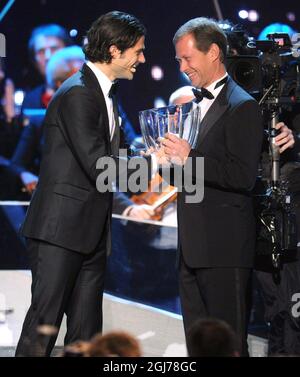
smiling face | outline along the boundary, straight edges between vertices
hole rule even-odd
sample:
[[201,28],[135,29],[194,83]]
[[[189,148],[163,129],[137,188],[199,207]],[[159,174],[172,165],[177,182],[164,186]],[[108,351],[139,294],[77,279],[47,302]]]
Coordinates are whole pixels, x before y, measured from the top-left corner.
[[111,46],[110,51],[112,56],[112,60],[110,64],[110,67],[114,76],[114,79],[125,79],[132,80],[135,72],[138,65],[145,62],[144,51],[145,47],[144,42],[145,44],[145,38],[146,37],[142,36],[133,47],[127,49],[122,53],[118,50],[116,46]]
[[219,58],[220,51],[218,46],[213,43],[207,52],[202,52],[197,48],[195,39],[192,34],[186,34],[177,40],[175,47],[176,51],[176,58],[180,66],[180,71],[185,73],[189,78],[193,86],[198,87],[208,87],[213,81],[217,79],[222,69],[222,64]]

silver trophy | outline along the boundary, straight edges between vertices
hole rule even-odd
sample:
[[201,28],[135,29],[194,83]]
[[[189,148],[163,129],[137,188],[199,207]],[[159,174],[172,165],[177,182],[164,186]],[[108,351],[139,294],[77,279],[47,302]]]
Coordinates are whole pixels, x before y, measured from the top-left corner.
[[144,110],[139,112],[139,118],[141,130],[146,147],[149,148],[159,149],[162,141],[166,133],[171,133],[187,141],[193,149],[196,145],[201,118],[200,107],[192,102],[181,104],[182,105],[172,105],[165,107]]

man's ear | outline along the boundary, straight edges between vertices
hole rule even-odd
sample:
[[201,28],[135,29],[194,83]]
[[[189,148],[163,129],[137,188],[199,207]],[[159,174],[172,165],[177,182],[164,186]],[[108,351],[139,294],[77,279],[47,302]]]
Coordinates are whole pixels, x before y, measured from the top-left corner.
[[215,43],[211,43],[213,44],[210,46],[209,52],[208,52],[210,56],[212,61],[214,61],[220,57],[220,53],[221,53],[219,46]]
[[121,51],[115,46],[117,45],[111,45],[109,49],[109,51],[111,55],[112,58],[116,58],[115,59],[120,57],[121,53]]

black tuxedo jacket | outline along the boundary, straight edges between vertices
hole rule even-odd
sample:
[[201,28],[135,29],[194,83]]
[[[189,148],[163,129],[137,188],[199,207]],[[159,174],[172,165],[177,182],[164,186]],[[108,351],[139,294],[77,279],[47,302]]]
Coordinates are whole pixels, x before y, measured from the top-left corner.
[[204,198],[202,202],[186,204],[186,192],[178,193],[178,216],[179,244],[182,255],[187,265],[194,268],[209,267],[251,267],[253,264],[255,244],[255,222],[253,211],[251,194],[257,175],[263,135],[263,129],[261,113],[257,102],[229,78],[216,99],[201,122],[196,148],[190,151],[190,156],[193,160],[193,177],[197,173],[195,167],[195,158],[204,156]]
[[99,193],[96,188],[96,180],[100,172],[96,167],[96,162],[100,157],[109,156],[119,148],[119,128],[116,127],[115,134],[111,144],[110,140],[109,121],[104,97],[97,79],[88,66],[84,65],[82,69],[62,84],[49,105],[44,122],[45,141],[38,185],[31,201],[21,233],[26,237],[41,240],[75,251],[86,254],[90,253],[95,250],[102,236],[109,231],[112,202],[112,192]]

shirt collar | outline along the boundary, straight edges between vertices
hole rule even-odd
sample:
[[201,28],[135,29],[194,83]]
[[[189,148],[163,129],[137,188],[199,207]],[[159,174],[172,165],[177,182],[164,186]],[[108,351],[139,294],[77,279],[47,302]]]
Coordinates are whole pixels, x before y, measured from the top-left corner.
[[107,96],[113,83],[111,81],[101,70],[100,68],[90,61],[89,61],[85,64],[92,70],[96,77],[102,90],[104,95]]
[[215,85],[224,78],[228,76],[227,71],[222,77],[216,80],[212,83],[205,89],[209,90],[213,95],[214,93],[214,92],[221,89],[224,85],[224,84],[215,89]]

